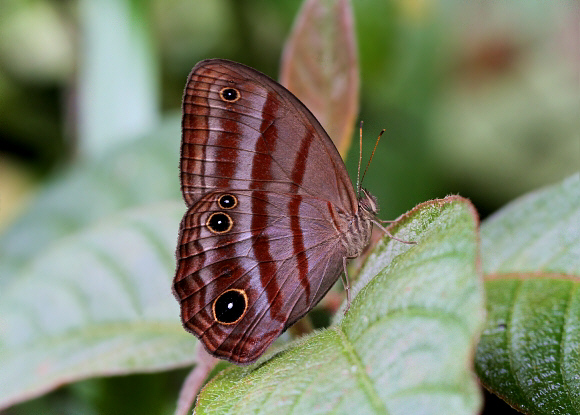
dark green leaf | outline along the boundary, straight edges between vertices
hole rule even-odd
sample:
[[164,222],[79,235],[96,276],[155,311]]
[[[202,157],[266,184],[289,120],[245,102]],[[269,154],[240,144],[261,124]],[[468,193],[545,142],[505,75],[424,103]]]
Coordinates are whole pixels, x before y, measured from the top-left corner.
[[476,365],[479,376],[486,387],[503,398],[514,407],[531,414],[571,414],[580,413],[580,175],[574,175],[561,183],[530,194],[512,203],[492,217],[482,227],[483,264],[486,271],[486,286],[488,302],[488,321],[477,350]]

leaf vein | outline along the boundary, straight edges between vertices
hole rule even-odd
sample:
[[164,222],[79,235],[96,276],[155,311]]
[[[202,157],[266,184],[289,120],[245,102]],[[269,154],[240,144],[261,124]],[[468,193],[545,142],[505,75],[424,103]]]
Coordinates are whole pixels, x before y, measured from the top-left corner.
[[361,359],[354,348],[352,343],[341,327],[337,327],[336,332],[343,346],[343,351],[349,361],[356,366],[356,372],[359,383],[364,394],[369,398],[370,404],[374,409],[374,413],[379,414],[387,414],[389,413],[384,403],[380,398],[378,391],[374,388],[373,383],[367,373]]

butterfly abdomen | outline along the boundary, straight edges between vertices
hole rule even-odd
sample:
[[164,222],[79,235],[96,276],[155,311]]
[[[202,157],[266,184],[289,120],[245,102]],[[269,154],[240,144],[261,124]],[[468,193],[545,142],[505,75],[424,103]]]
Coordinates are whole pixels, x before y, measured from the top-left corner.
[[365,215],[358,215],[358,214],[352,217],[348,231],[341,235],[341,239],[346,251],[345,257],[350,258],[358,257],[369,243],[372,231],[373,222]]

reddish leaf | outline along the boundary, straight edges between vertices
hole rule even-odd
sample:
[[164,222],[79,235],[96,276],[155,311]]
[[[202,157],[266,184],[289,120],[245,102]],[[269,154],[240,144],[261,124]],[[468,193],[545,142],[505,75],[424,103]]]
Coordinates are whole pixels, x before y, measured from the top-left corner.
[[359,75],[352,9],[349,0],[306,0],[295,22],[294,27],[285,48],[282,60],[280,81],[298,97],[310,109],[326,130],[344,158],[351,141],[354,123],[358,112]]

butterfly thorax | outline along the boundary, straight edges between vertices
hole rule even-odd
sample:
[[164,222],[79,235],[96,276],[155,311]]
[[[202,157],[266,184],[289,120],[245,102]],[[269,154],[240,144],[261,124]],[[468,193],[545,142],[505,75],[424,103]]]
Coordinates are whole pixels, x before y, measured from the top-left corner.
[[346,257],[351,258],[358,257],[370,242],[373,224],[373,220],[376,220],[376,216],[378,212],[378,206],[376,198],[364,189],[361,189],[361,194],[358,203],[358,211],[353,215],[349,224],[348,231],[343,234],[342,241],[346,249]]

